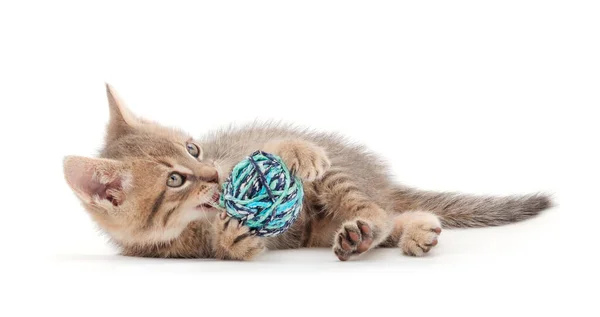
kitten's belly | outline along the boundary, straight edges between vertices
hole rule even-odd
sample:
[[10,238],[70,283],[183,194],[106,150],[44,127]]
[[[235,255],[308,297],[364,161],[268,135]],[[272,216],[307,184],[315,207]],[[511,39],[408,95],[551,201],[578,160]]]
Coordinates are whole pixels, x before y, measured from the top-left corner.
[[313,215],[302,214],[293,226],[283,234],[277,237],[267,238],[267,248],[272,250],[279,249],[290,249],[308,247],[332,247],[334,236],[342,222],[333,220],[329,217],[325,218],[318,218]]
[[334,238],[336,232],[341,224],[339,221],[335,221],[329,218],[324,218],[326,219],[313,220],[310,236],[307,243],[305,247],[332,247]]

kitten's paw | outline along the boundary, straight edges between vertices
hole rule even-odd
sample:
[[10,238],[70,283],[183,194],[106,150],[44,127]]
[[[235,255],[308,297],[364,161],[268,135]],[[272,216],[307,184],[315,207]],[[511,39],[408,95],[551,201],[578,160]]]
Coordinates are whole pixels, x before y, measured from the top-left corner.
[[338,232],[335,237],[333,250],[337,257],[342,261],[348,260],[351,256],[363,253],[369,250],[373,244],[374,236],[372,226],[367,221],[361,220],[353,220],[355,221],[346,222]]
[[438,244],[438,238],[441,232],[441,225],[439,219],[434,215],[427,213],[418,213],[413,219],[403,224],[402,234],[400,238],[399,245],[404,254],[412,256],[423,256]]
[[313,181],[321,178],[330,167],[331,164],[324,149],[310,142],[298,140],[284,140],[271,142],[265,146],[265,151],[273,153],[280,156],[292,173],[306,181]]
[[217,217],[216,223],[217,231],[214,243],[213,242],[216,257],[220,259],[239,260],[248,260],[256,256],[264,250],[264,241],[259,237],[252,235],[249,228],[243,225],[236,219],[230,217],[224,212]]

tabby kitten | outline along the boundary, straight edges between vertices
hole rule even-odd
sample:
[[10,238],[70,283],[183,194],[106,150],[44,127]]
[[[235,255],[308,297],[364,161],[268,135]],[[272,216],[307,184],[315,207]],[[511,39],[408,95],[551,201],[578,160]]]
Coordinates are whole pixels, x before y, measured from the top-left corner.
[[[148,257],[209,258],[249,260],[266,249],[281,249],[307,247],[332,247],[336,256],[343,261],[366,252],[375,247],[399,247],[406,255],[421,256],[437,245],[441,228],[497,226],[530,218],[551,205],[550,199],[543,195],[495,197],[429,192],[406,187],[393,182],[384,164],[375,156],[362,147],[350,144],[337,135],[293,129],[277,125],[253,125],[214,132],[196,140],[183,132],[141,119],[130,113],[111,87],[107,85],[110,116],[104,146],[98,158],[71,156],[64,159],[64,172],[66,180],[92,218],[121,250],[123,255]],[[280,236],[263,238],[251,235],[248,228],[211,206],[218,200],[220,186],[236,163],[257,149],[279,155],[295,174],[303,180],[305,189],[304,207],[299,218],[291,228]]]

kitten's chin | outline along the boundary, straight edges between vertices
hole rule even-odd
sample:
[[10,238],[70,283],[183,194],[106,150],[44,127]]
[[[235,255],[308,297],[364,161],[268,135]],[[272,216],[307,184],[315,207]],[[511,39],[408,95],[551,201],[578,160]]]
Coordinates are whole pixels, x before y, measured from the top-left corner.
[[217,208],[216,208],[211,205],[205,204],[204,204],[196,207],[195,210],[203,214],[211,215],[215,215],[221,210]]
[[196,210],[205,211],[216,210],[218,209],[213,206],[215,205],[209,204],[202,204],[195,207]]

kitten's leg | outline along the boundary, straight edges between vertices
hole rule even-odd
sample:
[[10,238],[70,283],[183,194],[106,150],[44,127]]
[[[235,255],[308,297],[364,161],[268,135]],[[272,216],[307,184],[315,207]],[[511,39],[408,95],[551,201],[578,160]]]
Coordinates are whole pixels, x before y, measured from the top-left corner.
[[[342,183],[339,176],[347,174],[334,171],[331,175],[329,182],[323,181],[319,182],[327,198],[323,199],[327,209],[333,213],[333,218],[340,220],[350,220],[343,223],[336,236],[334,243],[334,251],[340,260],[346,260],[352,255],[363,253],[380,243],[387,235],[391,229],[387,224],[388,215],[383,209],[369,199],[345,175]],[[264,146],[265,151],[279,155],[290,169],[294,173],[305,181],[312,182],[320,180],[330,168],[331,164],[323,148],[307,141],[295,139],[287,140],[275,140],[268,143]]]
[[441,224],[437,216],[429,212],[417,211],[407,211],[394,218],[394,228],[388,239],[380,246],[387,247],[391,247],[396,246],[400,247],[405,254],[413,256],[423,256],[432,248],[438,244],[438,238],[441,232]]
[[215,257],[219,259],[236,260],[247,260],[251,259],[260,253],[265,249],[264,242],[262,238],[249,234],[249,228],[240,224],[236,219],[229,217],[224,211],[215,219],[215,233],[212,244]]
[[[351,256],[363,253],[380,244],[389,234],[392,227],[389,213],[385,210],[366,194],[365,189],[357,186],[351,175],[342,168],[332,167],[321,180],[313,184],[314,194],[317,198],[317,204],[322,205],[324,211],[332,221],[342,223],[330,240],[333,245],[333,251],[341,261],[348,260]],[[329,236],[332,232],[314,232],[321,237],[316,239],[323,241],[323,237]]]

